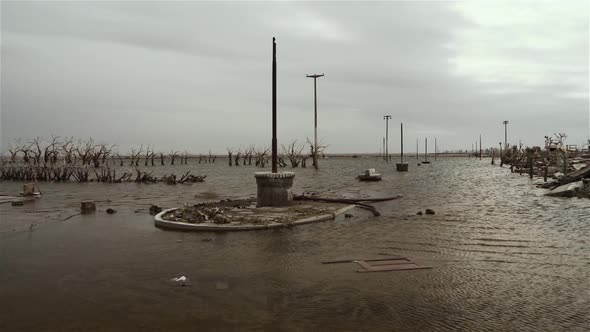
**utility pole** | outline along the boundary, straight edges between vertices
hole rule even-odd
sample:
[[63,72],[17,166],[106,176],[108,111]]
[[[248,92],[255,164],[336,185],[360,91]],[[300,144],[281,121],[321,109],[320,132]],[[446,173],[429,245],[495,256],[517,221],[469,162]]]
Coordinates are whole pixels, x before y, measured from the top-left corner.
[[317,78],[322,77],[325,75],[323,73],[321,74],[306,75],[307,78],[313,78],[314,80],[314,148],[313,163],[316,170],[318,169],[318,162],[317,157],[318,153],[317,148],[318,148],[317,137],[317,83],[316,85]]
[[419,160],[419,141],[417,137],[416,142],[416,159]]
[[435,162],[437,159],[437,138],[435,138],[435,148],[434,152],[435,156]]
[[509,121],[508,120],[504,120],[503,122],[505,129],[505,136],[504,145],[504,149],[507,149],[508,145],[507,144],[507,126],[509,123]]
[[276,82],[276,41],[274,36],[273,38],[273,51],[272,74],[272,146],[272,173],[278,173],[277,166],[277,115]]
[[425,138],[425,159],[424,163],[427,163],[427,156],[428,158],[427,150],[427,146],[428,146],[427,142],[427,138]]
[[403,144],[403,123],[401,123],[400,128],[401,136],[400,134],[401,138],[401,162],[403,165],[403,149],[404,145]]
[[481,161],[482,157],[482,138],[480,133],[479,142],[479,158]]
[[383,137],[383,149],[382,157],[385,161],[385,137]]
[[385,160],[388,161],[389,161],[388,144],[388,121],[391,117],[391,115],[385,115],[384,118],[386,121],[386,132],[385,141],[386,139],[385,148]]

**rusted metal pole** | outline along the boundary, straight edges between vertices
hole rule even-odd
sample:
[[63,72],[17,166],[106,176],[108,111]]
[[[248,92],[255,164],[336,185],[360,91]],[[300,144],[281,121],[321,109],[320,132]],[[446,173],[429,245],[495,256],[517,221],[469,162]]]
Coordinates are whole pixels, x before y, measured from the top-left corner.
[[272,173],[278,173],[277,166],[277,118],[276,87],[276,40],[273,36],[273,52],[272,75]]

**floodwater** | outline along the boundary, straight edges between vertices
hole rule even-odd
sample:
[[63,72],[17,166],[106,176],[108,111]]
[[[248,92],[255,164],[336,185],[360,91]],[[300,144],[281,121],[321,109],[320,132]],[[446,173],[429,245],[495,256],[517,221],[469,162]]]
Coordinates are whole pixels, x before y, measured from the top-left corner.
[[[313,330],[368,331],[588,331],[590,324],[590,200],[549,198],[527,178],[489,164],[489,159],[446,158],[418,167],[412,158],[409,173],[397,173],[392,165],[376,159],[332,159],[320,160],[322,170],[296,169],[295,192],[332,190],[350,197],[378,197],[403,194],[405,198],[374,204],[383,215],[375,218],[369,211],[354,209],[354,217],[285,229],[234,233],[184,233],[156,229],[147,211],[150,203],[172,207],[204,200],[255,196],[254,172],[261,170],[252,166],[229,167],[219,159],[214,165],[197,164],[169,167],[155,166],[153,171],[179,174],[190,168],[193,174],[208,174],[206,182],[189,185],[141,184],[40,184],[44,197],[19,208],[0,204],[0,331],[175,331],[228,330],[308,331]],[[321,260],[373,257],[381,255],[403,255],[434,269],[395,272],[357,273],[355,263],[321,265]],[[363,183],[353,180],[356,173],[373,166],[385,177],[380,183]],[[97,200],[97,214],[77,215],[80,200]],[[0,182],[1,193],[18,193],[22,183]],[[190,279],[189,286],[179,286],[169,280],[183,275]],[[430,207],[437,212],[434,216],[416,216],[416,212]],[[112,216],[103,212],[109,206],[119,211]]]

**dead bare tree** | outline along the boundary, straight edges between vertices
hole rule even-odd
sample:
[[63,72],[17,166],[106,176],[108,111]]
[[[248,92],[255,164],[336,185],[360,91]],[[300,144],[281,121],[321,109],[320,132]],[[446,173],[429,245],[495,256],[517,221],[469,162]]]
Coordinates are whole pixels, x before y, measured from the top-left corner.
[[282,144],[283,153],[289,160],[291,164],[291,167],[294,168],[298,167],[301,161],[301,154],[305,147],[305,145],[297,146],[296,148],[296,144],[297,140],[296,140],[292,142],[286,147]]
[[43,152],[43,160],[45,164],[49,163],[54,164],[57,159],[57,147],[59,143],[59,137],[57,136],[52,135],[52,139],[50,143],[44,147]]
[[61,143],[61,150],[64,156],[64,160],[65,164],[69,165],[73,164],[74,158],[74,149],[75,149],[73,141],[75,139],[72,137],[66,137]]
[[90,158],[95,146],[94,141],[92,138],[87,139],[89,140],[83,141],[80,139],[78,140],[78,144],[75,149],[80,159],[81,159],[82,165],[86,165],[90,163]]
[[179,155],[179,152],[177,151],[170,150],[172,151],[169,153],[170,159],[171,157],[171,161],[170,165],[174,165],[176,157],[177,159]]
[[164,153],[161,152],[159,153],[161,165],[163,166],[165,165],[164,160],[165,158]]
[[216,156],[213,156],[211,149],[210,151],[209,149],[208,158],[208,163],[214,163],[216,158]]
[[314,143],[308,138],[307,139],[307,144],[309,144],[310,148],[310,157],[314,159],[315,160],[311,163],[315,169],[319,169],[319,165],[315,163],[317,159],[318,161],[318,158],[314,158],[312,157],[316,154],[318,155],[323,153],[326,147],[328,146],[323,144],[322,140],[316,144],[318,145],[314,147]]
[[256,150],[256,155],[255,164],[256,166],[265,167],[265,165],[268,161],[268,156],[271,150],[269,147],[265,147],[267,148],[260,148]]
[[41,138],[39,137],[34,138],[30,144],[31,148],[35,148],[31,150],[32,154],[34,163],[35,165],[39,165],[42,154],[41,143]]
[[16,159],[19,151],[20,153],[21,149],[21,146],[20,148],[21,142],[20,144],[20,139],[15,139],[14,144],[9,144],[8,146],[8,150],[10,154],[10,158],[9,163],[12,164],[16,162]]
[[231,168],[232,164],[232,161],[233,149],[229,148],[227,148],[228,156],[229,165]]
[[140,159],[140,156],[143,150],[143,145],[141,145],[139,149],[140,150],[137,150],[134,148],[131,149],[131,161],[129,166],[133,166],[135,164],[137,167]]
[[236,153],[235,158],[234,166],[235,164],[235,166],[239,166],[239,161],[242,151],[241,153],[241,148],[239,148]]

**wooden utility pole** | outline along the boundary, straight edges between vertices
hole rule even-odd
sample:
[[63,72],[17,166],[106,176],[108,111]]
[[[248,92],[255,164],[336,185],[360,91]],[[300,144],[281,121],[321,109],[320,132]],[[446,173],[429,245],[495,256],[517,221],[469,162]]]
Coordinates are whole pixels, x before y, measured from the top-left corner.
[[318,167],[318,162],[317,158],[318,152],[317,131],[317,78],[322,77],[325,75],[323,73],[321,74],[306,75],[306,77],[315,79],[314,80],[314,150],[313,161],[314,167],[317,171]]
[[272,74],[272,173],[278,173],[277,164],[277,114],[276,91],[276,40],[273,36],[273,51]]

